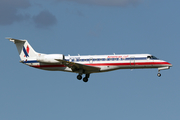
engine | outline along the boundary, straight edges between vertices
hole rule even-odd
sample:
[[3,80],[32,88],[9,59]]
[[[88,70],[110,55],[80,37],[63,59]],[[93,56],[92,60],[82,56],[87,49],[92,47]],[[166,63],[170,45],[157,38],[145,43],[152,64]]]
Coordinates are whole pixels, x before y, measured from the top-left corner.
[[60,62],[54,59],[57,59],[64,60],[65,58],[63,54],[48,54],[46,55],[42,54],[44,55],[39,55],[39,58],[38,56],[37,61],[45,63],[58,63]]

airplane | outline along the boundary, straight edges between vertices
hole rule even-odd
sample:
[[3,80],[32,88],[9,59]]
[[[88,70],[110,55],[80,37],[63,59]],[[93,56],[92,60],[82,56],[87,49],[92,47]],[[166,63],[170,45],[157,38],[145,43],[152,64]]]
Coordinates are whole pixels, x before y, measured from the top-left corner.
[[61,71],[78,73],[77,77],[78,81],[82,79],[82,75],[85,74],[85,76],[83,79],[84,82],[88,82],[88,79],[92,73],[106,72],[121,69],[135,69],[154,68],[158,68],[158,72],[157,76],[160,77],[161,75],[160,71],[163,70],[169,69],[173,65],[168,62],[161,60],[150,54],[123,54],[103,55],[87,55],[79,56],[81,55],[73,56],[65,56],[62,54],[45,54],[36,52],[31,46],[28,42],[27,40],[22,40],[10,38],[5,38],[8,39],[15,44],[17,48],[21,60],[20,62],[31,67],[32,67],[44,70],[55,71]]

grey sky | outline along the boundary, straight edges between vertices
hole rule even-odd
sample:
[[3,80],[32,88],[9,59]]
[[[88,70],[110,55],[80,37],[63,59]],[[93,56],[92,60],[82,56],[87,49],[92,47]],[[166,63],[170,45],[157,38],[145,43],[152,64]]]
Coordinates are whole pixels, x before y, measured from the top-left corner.
[[45,10],[41,12],[37,15],[33,16],[33,21],[35,22],[36,26],[36,27],[41,28],[46,28],[50,26],[55,25],[57,23],[57,19],[56,18],[53,14],[46,10]]
[[140,2],[142,0],[56,0],[59,1],[69,1],[81,3],[86,4],[96,5],[107,6],[119,6],[123,7],[129,5],[134,5]]
[[[29,0],[1,0],[0,9],[0,14],[1,18],[0,21],[0,25],[10,25],[14,23],[15,22],[21,22],[25,20],[26,20],[26,22],[32,21],[34,22],[36,27],[41,28],[46,28],[55,25],[57,22],[56,16],[51,13],[50,11],[44,10],[44,9],[42,6],[41,10],[38,15],[30,15],[28,12],[23,14],[18,11],[26,10],[26,9],[34,6],[31,4]],[[140,2],[142,0],[55,0],[58,1],[71,1],[83,4],[95,5],[106,6],[120,6],[122,7],[130,5],[134,5]],[[80,12],[78,12],[79,15],[84,15]]]
[[34,7],[30,4],[29,0],[1,0],[0,9],[0,14],[1,18],[0,21],[0,25],[10,25],[14,23],[15,22],[21,22],[25,20],[28,22],[32,21],[34,22],[36,27],[42,28],[46,28],[51,26],[57,23],[56,17],[49,12],[50,11],[45,10],[44,11],[42,7],[42,11],[37,15],[33,15],[35,16],[30,15],[28,12],[24,14],[19,13],[21,12],[21,11],[31,7]]
[[29,15],[28,14],[22,15],[24,14],[19,14],[18,11],[20,9],[25,9],[31,6],[31,5],[28,0],[7,0],[9,1],[5,0],[1,0],[0,9],[0,14],[1,18],[0,21],[0,25],[9,25],[13,23],[13,22],[17,22],[25,20],[29,18]]

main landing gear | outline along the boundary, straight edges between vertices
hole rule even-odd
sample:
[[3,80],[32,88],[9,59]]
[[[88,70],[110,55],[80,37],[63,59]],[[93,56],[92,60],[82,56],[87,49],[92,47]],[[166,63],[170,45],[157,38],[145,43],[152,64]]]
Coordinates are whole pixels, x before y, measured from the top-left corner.
[[[88,82],[88,77],[89,79],[90,74],[86,74],[84,78],[83,79],[84,82]],[[81,80],[82,79],[82,75],[80,73],[77,77],[78,80]]]

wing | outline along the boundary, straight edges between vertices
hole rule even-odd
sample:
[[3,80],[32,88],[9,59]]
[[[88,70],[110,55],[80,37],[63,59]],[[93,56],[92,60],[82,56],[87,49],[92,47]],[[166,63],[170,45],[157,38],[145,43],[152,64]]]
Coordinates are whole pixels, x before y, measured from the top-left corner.
[[86,71],[96,72],[100,71],[100,68],[98,67],[91,66],[77,63],[73,62],[71,62],[64,60],[58,59],[54,59],[58,61],[59,61],[64,65],[70,68],[74,71],[76,71],[80,69],[82,69]]

